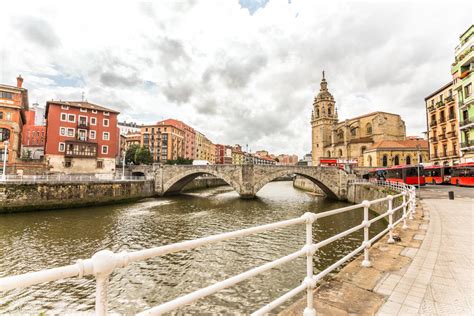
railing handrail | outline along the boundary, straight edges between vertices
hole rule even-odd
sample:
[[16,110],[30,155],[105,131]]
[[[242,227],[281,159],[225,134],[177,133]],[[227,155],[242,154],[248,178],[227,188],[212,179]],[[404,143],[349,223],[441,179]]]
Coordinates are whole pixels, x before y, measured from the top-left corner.
[[0,183],[44,183],[55,182],[60,183],[83,182],[94,182],[127,181],[144,181],[150,179],[145,176],[128,176],[114,175],[110,176],[106,175],[102,177],[97,175],[60,175],[56,174],[54,175],[5,175],[5,177],[0,176]]
[[[306,242],[304,247],[290,254],[259,266],[237,275],[218,282],[144,311],[138,315],[155,315],[170,311],[199,299],[236,284],[256,275],[302,256],[306,256],[307,265],[306,277],[300,285],[258,310],[252,315],[263,315],[306,289],[307,293],[307,306],[303,315],[315,315],[313,300],[313,291],[318,281],[332,271],[363,250],[364,254],[363,266],[368,267],[372,265],[369,259],[369,249],[372,244],[388,232],[389,236],[388,242],[393,244],[393,228],[403,221],[403,229],[407,228],[407,217],[412,220],[415,209],[415,187],[403,183],[374,180],[370,181],[357,179],[349,182],[350,185],[378,185],[386,187],[400,193],[371,201],[366,200],[358,204],[319,213],[308,212],[299,217],[277,222],[209,236],[167,245],[137,251],[114,253],[109,250],[101,250],[88,259],[78,260],[76,264],[45,270],[0,278],[0,291],[4,291],[77,276],[81,278],[87,275],[94,275],[96,279],[96,298],[95,311],[97,315],[103,315],[107,313],[107,291],[109,277],[115,269],[124,267],[132,262],[145,260],[175,252],[188,250],[230,239],[305,223],[306,229]],[[318,249],[361,229],[364,229],[364,240],[360,246],[327,268],[315,275],[313,271],[313,255]],[[355,210],[363,207],[364,213],[364,219],[362,223],[314,244],[312,238],[312,226],[314,222],[321,218]],[[370,225],[386,216],[390,217],[388,227],[375,236],[369,239],[369,229]],[[387,211],[369,220],[369,207],[374,204],[388,202]],[[403,209],[403,214],[397,221],[393,223],[393,213]],[[393,208],[393,199],[401,197],[403,202],[400,206]]]

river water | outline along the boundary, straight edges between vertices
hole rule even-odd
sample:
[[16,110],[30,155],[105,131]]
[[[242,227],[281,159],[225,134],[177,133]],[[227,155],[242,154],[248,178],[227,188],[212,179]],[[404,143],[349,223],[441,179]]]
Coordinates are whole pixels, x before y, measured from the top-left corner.
[[[296,217],[308,211],[319,212],[348,205],[346,203],[327,200],[293,188],[291,182],[272,182],[264,187],[253,200],[242,200],[228,187],[210,189],[169,198],[151,199],[137,203],[76,209],[10,214],[0,216],[0,277],[66,265],[91,256],[98,250],[109,249],[115,252],[138,250]],[[132,314],[175,298],[288,254],[301,248],[305,241],[304,225],[301,225],[228,241],[137,263],[116,271],[111,277],[109,289],[109,310],[123,314]],[[180,309],[174,314],[248,314],[299,285],[305,275],[305,257],[277,268]],[[86,279],[72,278],[0,294],[0,313],[48,313],[62,314],[94,311],[95,279],[90,277]],[[314,226],[314,240],[319,241],[360,223],[363,217],[361,210],[320,219]],[[323,269],[361,244],[362,230],[319,250],[314,259],[315,271]],[[382,229],[380,224],[371,226],[372,234]]]

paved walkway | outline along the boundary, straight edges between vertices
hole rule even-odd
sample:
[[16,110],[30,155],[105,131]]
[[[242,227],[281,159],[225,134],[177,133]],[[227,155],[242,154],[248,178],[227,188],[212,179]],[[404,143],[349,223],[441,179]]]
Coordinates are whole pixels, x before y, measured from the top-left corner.
[[427,229],[426,235],[416,235],[414,239],[423,239],[422,247],[408,249],[413,260],[408,268],[400,273],[391,273],[374,291],[389,296],[388,300],[378,312],[378,315],[474,315],[474,262],[473,258],[474,248],[473,232],[474,228],[474,199],[468,196],[453,200],[434,198],[430,196],[421,201],[424,211],[425,219],[429,219],[429,223],[423,224]]

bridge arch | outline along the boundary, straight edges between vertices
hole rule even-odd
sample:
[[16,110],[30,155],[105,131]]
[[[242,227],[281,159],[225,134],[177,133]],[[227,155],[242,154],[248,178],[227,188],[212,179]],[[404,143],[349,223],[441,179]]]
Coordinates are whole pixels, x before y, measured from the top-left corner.
[[254,186],[254,192],[255,194],[265,186],[265,185],[279,177],[295,174],[303,177],[311,181],[316,185],[330,198],[334,199],[338,199],[339,194],[338,189],[327,184],[320,178],[317,171],[313,169],[308,171],[304,170],[274,170],[270,173],[261,178]]
[[236,191],[240,194],[240,185],[230,177],[225,174],[221,173],[216,170],[210,170],[210,168],[203,168],[202,170],[199,168],[188,168],[190,169],[176,174],[170,179],[163,184],[163,190],[162,188],[163,195],[167,195],[174,194],[181,192],[184,187],[193,180],[198,177],[204,175],[211,175],[224,181]]

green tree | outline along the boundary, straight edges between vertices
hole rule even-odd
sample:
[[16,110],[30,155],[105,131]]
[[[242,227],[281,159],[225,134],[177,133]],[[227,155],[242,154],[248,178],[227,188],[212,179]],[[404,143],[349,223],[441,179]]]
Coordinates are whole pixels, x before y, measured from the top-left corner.
[[166,164],[173,165],[191,165],[193,161],[192,159],[188,159],[181,157],[179,157],[175,160],[168,160],[167,159]]
[[153,163],[153,158],[151,154],[151,153],[147,147],[144,146],[136,150],[135,155],[135,164],[149,164]]
[[140,149],[140,146],[136,144],[133,144],[127,149],[125,157],[126,163],[126,164],[130,164],[131,163],[136,164],[135,157],[136,156],[136,152]]

